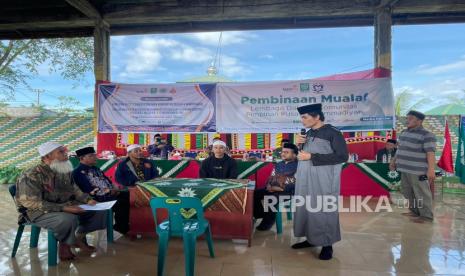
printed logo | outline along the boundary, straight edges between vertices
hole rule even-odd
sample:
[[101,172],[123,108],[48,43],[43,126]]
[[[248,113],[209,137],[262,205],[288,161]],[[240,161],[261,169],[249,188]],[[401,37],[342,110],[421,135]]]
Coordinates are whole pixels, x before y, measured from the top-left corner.
[[306,92],[310,91],[310,87],[309,83],[300,83],[300,92]]
[[325,92],[323,91],[324,89],[324,85],[320,83],[316,83],[318,84],[313,84],[312,87],[312,91],[318,94],[321,93]]

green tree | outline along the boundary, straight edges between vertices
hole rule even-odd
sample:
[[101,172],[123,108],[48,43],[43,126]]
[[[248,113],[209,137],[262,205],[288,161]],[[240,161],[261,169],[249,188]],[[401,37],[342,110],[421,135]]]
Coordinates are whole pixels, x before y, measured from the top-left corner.
[[425,104],[429,102],[427,98],[423,96],[419,96],[412,93],[410,89],[405,89],[395,95],[395,115],[398,116],[405,116],[408,111],[414,109],[419,109]]
[[32,103],[31,105],[30,103],[30,108],[37,109],[37,111],[39,111],[42,115],[46,110],[46,109],[45,105],[41,104],[37,105],[36,103]]
[[75,97],[69,96],[59,96],[58,98],[59,102],[56,106],[56,108],[58,112],[66,114],[78,113],[82,110],[79,110],[80,103]]
[[49,73],[58,72],[65,79],[75,81],[76,85],[84,79],[86,73],[91,71],[93,67],[93,42],[92,38],[58,38],[56,39],[40,39],[18,40],[0,41],[0,99],[14,99],[15,93],[15,89],[19,86],[23,86],[30,88],[28,81],[38,74],[39,66],[43,64],[48,65]]
[[462,89],[462,91],[454,95],[450,95],[446,97],[449,103],[453,104],[464,105],[465,105],[465,89]]
[[9,105],[9,104],[1,100],[0,101],[0,116],[5,116],[7,114],[5,110]]

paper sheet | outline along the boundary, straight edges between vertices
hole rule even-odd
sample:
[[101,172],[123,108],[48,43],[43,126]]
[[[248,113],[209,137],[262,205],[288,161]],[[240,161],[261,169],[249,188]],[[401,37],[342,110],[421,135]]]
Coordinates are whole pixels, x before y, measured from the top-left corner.
[[78,205],[83,209],[88,211],[92,211],[107,210],[112,208],[112,207],[116,202],[116,200],[112,201],[98,203],[95,205],[87,205],[89,204]]

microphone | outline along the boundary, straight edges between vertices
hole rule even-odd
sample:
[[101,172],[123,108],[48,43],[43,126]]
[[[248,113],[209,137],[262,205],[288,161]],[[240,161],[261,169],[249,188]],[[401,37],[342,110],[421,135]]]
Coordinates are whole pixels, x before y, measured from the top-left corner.
[[[306,129],[304,128],[302,128],[300,132],[301,135],[306,136]],[[299,151],[302,151],[303,149],[304,143],[300,143],[298,146]]]

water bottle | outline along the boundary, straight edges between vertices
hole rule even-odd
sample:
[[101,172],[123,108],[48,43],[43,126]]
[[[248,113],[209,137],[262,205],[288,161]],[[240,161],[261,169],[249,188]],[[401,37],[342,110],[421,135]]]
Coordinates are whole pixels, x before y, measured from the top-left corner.
[[386,154],[383,154],[382,159],[382,163],[386,163],[387,161],[387,159]]

